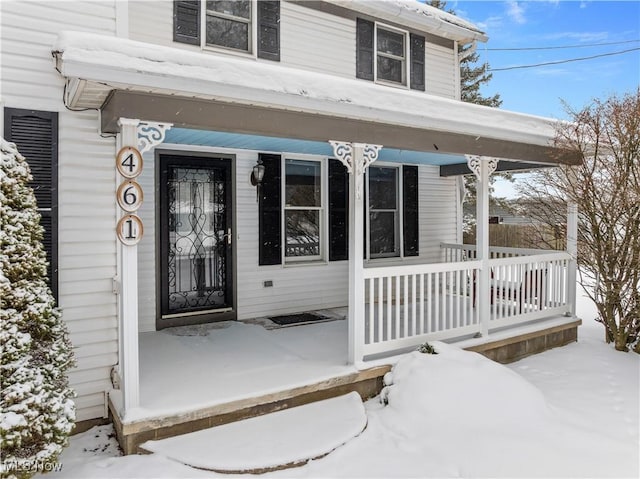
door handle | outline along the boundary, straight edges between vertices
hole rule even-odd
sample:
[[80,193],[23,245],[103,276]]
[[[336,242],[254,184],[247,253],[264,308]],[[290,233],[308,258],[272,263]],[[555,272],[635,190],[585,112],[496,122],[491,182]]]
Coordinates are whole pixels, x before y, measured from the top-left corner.
[[227,244],[230,245],[232,244],[232,230],[233,229],[229,228],[227,229],[227,233],[223,235],[223,241],[226,237]]

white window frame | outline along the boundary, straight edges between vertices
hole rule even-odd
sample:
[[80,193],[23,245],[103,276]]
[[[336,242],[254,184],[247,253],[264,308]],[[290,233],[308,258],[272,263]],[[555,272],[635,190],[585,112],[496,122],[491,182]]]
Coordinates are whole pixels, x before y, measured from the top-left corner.
[[212,51],[247,57],[256,58],[257,46],[257,0],[250,0],[251,6],[250,20],[225,14],[220,12],[211,11],[214,16],[225,19],[247,23],[249,24],[248,35],[249,35],[248,44],[249,51],[240,50],[220,45],[207,44],[207,10],[206,0],[200,1],[201,33],[201,47],[203,50]]
[[[282,264],[286,266],[307,264],[308,263],[325,263],[327,258],[328,230],[328,210],[327,206],[328,198],[328,159],[324,157],[313,156],[302,154],[289,154],[283,153],[281,167],[282,174],[281,183],[281,190],[282,206],[281,210],[282,238]],[[301,207],[287,206],[286,201],[286,164],[287,160],[313,161],[320,164],[320,196],[320,207]],[[287,241],[286,220],[286,212],[294,210],[319,210],[319,255],[297,256],[286,256]]]
[[[395,234],[397,254],[371,255],[371,246],[370,242],[371,238],[370,227],[370,190],[370,176],[367,170],[366,183],[366,194],[365,202],[366,206],[365,210],[366,236],[366,260],[371,261],[390,259],[404,259],[404,253],[403,219],[404,203],[404,197],[402,175],[402,165],[391,163],[377,162],[373,165],[368,168],[385,168],[390,169],[392,168],[396,170],[396,206],[397,218],[395,226],[396,230]],[[377,211],[393,211],[391,210],[374,210]]]
[[[375,22],[374,29],[374,82],[405,89],[409,89],[410,67],[410,55],[409,32],[380,22]],[[400,34],[404,37],[404,54],[403,83],[378,78],[378,28],[395,33]],[[386,56],[392,58],[398,58],[383,52],[382,56]]]

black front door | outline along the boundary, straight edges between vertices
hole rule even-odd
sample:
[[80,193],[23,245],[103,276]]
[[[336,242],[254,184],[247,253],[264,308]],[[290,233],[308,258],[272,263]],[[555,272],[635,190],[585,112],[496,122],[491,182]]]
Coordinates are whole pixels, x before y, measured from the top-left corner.
[[227,158],[214,158],[171,155],[160,155],[160,191],[159,214],[160,236],[160,298],[161,314],[157,326],[162,327],[227,319],[233,316],[232,241],[231,160]]

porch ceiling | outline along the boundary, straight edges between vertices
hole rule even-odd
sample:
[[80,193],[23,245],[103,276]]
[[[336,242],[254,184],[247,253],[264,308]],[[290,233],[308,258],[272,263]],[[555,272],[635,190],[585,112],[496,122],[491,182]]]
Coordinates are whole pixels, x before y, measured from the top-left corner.
[[[268,152],[281,152],[327,156],[333,156],[332,146],[327,142],[304,140],[214,131],[180,128],[172,128],[166,132],[165,143],[225,148],[254,150]],[[384,162],[411,164],[424,164],[441,166],[441,176],[451,176],[471,173],[466,163],[466,158],[461,155],[456,155],[405,150],[384,147],[380,151],[378,159]],[[500,171],[537,168],[550,165],[506,161],[499,163]]]
[[325,142],[330,139],[383,145],[392,149],[437,154],[457,155],[474,154],[527,162],[551,164],[574,164],[579,161],[575,153],[553,147],[554,125],[553,120],[465,103],[418,92],[393,88],[359,80],[335,77],[247,59],[205,54],[93,34],[68,32],[60,35],[54,50],[57,68],[68,81],[65,101],[69,107],[95,107],[100,94],[108,95],[100,107],[103,133],[117,132],[117,119],[123,117],[171,123],[176,127]]

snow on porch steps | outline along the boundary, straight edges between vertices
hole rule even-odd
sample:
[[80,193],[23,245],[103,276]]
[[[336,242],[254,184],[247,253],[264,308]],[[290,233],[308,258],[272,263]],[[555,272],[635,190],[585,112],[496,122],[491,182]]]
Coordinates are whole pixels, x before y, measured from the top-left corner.
[[140,446],[144,450],[155,453],[193,467],[220,472],[245,473],[259,473],[304,464],[309,460],[322,457],[361,433],[367,425],[367,418],[361,398],[355,391],[345,395],[195,432],[160,440],[148,441]]

